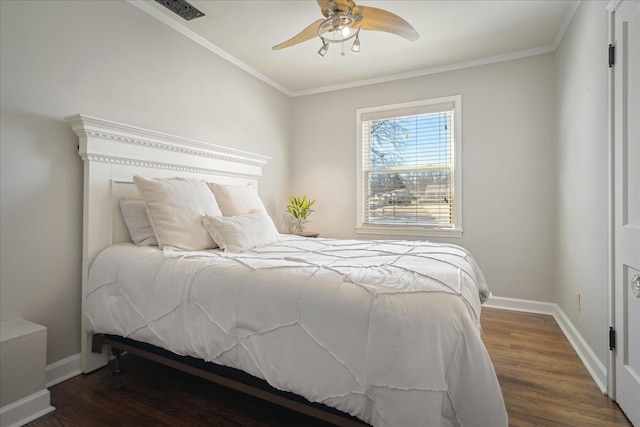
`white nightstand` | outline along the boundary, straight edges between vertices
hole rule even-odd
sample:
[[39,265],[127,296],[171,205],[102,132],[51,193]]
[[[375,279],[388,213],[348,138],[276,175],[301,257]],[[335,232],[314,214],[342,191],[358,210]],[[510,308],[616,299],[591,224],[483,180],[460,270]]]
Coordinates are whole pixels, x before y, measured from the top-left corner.
[[56,409],[50,405],[50,394],[46,387],[46,355],[47,329],[43,326],[20,318],[2,322],[0,326],[0,358],[2,362],[0,366],[0,376],[2,380],[0,384],[1,427],[12,425],[23,425]]

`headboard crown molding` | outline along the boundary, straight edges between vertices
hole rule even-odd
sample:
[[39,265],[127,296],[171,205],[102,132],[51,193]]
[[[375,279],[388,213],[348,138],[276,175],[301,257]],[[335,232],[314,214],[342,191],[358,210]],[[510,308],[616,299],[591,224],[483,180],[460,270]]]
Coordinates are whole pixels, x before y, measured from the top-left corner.
[[235,149],[146,129],[89,116],[77,114],[65,118],[80,139],[80,154],[84,161],[92,155],[99,154],[91,152],[91,148],[86,145],[87,138],[95,138],[115,141],[128,144],[141,146],[180,153],[229,161],[262,167],[271,159],[270,157]]

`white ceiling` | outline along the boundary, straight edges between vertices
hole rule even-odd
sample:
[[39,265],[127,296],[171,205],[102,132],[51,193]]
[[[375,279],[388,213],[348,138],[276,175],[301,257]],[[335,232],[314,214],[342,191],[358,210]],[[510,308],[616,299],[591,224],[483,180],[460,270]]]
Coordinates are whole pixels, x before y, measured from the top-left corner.
[[385,81],[553,51],[556,47],[577,7],[577,2],[570,0],[419,0],[406,1],[356,0],[357,5],[377,7],[399,15],[413,25],[421,37],[412,43],[394,34],[374,31],[363,31],[360,36],[361,52],[356,55],[350,52],[350,43],[345,44],[345,56],[340,56],[341,45],[333,45],[324,59],[315,54],[322,44],[319,39],[313,39],[285,49],[274,51],[271,47],[292,37],[322,16],[317,1],[217,0],[189,0],[190,4],[207,15],[190,21],[184,20],[153,0],[138,0],[131,3],[289,95],[295,96],[381,81]]

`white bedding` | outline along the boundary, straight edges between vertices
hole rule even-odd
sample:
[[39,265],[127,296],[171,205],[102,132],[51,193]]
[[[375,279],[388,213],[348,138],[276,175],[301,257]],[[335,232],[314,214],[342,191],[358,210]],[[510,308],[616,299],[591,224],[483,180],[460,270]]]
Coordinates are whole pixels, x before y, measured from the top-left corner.
[[482,341],[479,321],[480,305],[489,294],[484,278],[470,255],[461,247],[424,242],[330,240],[282,236],[280,242],[238,254],[219,251],[173,252],[127,244],[110,246],[97,257],[90,271],[86,313],[91,332],[114,334],[159,346],[181,355],[189,355],[245,371],[266,380],[272,386],[339,409],[376,426],[461,426],[498,427],[508,425],[501,391],[491,362]]

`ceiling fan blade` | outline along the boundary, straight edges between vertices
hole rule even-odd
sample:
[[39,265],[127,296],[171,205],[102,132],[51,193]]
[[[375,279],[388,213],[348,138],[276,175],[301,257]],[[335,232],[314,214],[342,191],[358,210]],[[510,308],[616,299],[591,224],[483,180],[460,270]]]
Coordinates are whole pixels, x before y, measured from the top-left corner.
[[329,11],[330,7],[329,6],[330,0],[317,0],[317,2],[321,9],[322,13],[325,17],[328,17],[329,15]]
[[316,0],[320,7],[324,16],[328,18],[329,16],[329,11],[336,8],[330,5],[330,3],[334,3],[337,7],[338,10],[343,11],[347,9],[353,10],[356,6],[353,0]]
[[272,50],[277,50],[292,46],[303,42],[311,39],[318,36],[318,29],[320,25],[325,19],[319,19],[307,27],[298,34],[290,39],[273,47]]
[[418,39],[419,35],[415,28],[402,18],[390,12],[377,8],[362,6],[356,6],[353,10],[353,14],[362,16],[363,18],[360,23],[361,28],[365,30],[374,30],[387,32],[399,35],[410,41],[414,41]]

